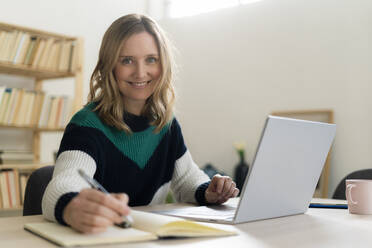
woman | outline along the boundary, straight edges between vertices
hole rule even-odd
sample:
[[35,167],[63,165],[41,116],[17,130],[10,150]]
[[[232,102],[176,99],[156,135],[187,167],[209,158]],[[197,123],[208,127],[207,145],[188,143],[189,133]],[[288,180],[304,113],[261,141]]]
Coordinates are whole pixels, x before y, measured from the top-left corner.
[[[169,43],[159,26],[150,18],[142,15],[132,14],[117,19],[107,30],[102,41],[97,65],[91,77],[89,98],[86,106],[75,114],[67,126],[60,145],[53,178],[49,184],[44,195],[42,205],[44,216],[48,219],[57,221],[62,224],[66,224],[81,232],[92,233],[104,231],[109,225],[122,222],[122,216],[128,215],[130,211],[128,204],[132,206],[163,203],[170,189],[178,200],[184,202],[196,202],[200,204],[220,204],[237,195],[239,190],[229,177],[215,176],[211,181],[195,164],[184,143],[180,126],[173,115],[174,93],[172,76],[173,72],[172,58]],[[88,186],[76,172],[81,168],[86,174],[100,182],[111,194],[107,195]]]

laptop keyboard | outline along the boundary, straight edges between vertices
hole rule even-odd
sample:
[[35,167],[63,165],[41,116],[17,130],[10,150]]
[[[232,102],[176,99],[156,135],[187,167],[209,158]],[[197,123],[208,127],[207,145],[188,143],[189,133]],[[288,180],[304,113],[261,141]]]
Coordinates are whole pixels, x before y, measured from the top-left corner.
[[234,217],[236,211],[236,207],[235,206],[223,205],[218,205],[216,206],[207,206],[189,207],[173,209],[172,210],[154,211],[154,212],[162,214],[182,217],[186,217],[212,220],[212,219],[219,220],[232,220]]

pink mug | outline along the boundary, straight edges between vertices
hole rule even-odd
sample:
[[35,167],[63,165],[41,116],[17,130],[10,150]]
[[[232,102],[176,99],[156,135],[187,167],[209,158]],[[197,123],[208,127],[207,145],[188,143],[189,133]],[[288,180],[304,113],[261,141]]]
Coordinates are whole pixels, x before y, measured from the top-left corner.
[[355,214],[372,214],[372,180],[356,179],[346,179],[346,198],[348,202],[348,208],[350,213]]

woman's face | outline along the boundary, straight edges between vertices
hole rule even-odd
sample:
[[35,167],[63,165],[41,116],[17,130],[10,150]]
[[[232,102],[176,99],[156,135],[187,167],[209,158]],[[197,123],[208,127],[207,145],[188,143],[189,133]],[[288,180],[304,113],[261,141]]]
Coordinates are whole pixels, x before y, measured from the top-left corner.
[[153,93],[158,79],[161,73],[161,68],[160,57],[156,42],[153,36],[144,31],[140,33],[132,35],[122,44],[118,60],[114,69],[114,74],[116,79],[126,107],[126,111],[139,115],[146,101]]

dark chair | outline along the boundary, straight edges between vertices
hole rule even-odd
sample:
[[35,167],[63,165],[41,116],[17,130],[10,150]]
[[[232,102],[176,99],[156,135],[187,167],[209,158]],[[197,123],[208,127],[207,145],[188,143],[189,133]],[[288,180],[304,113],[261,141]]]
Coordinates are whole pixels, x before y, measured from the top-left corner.
[[35,215],[42,214],[41,203],[44,192],[48,184],[52,177],[54,169],[54,166],[46,166],[38,169],[33,172],[32,173],[29,178],[26,185],[24,202],[23,211],[23,216],[31,215]]
[[335,199],[341,199],[345,200],[346,199],[345,192],[346,188],[346,184],[345,180],[348,179],[372,179],[372,169],[364,169],[356,171],[355,171],[349,174],[341,180],[336,189],[334,193],[332,198]]

